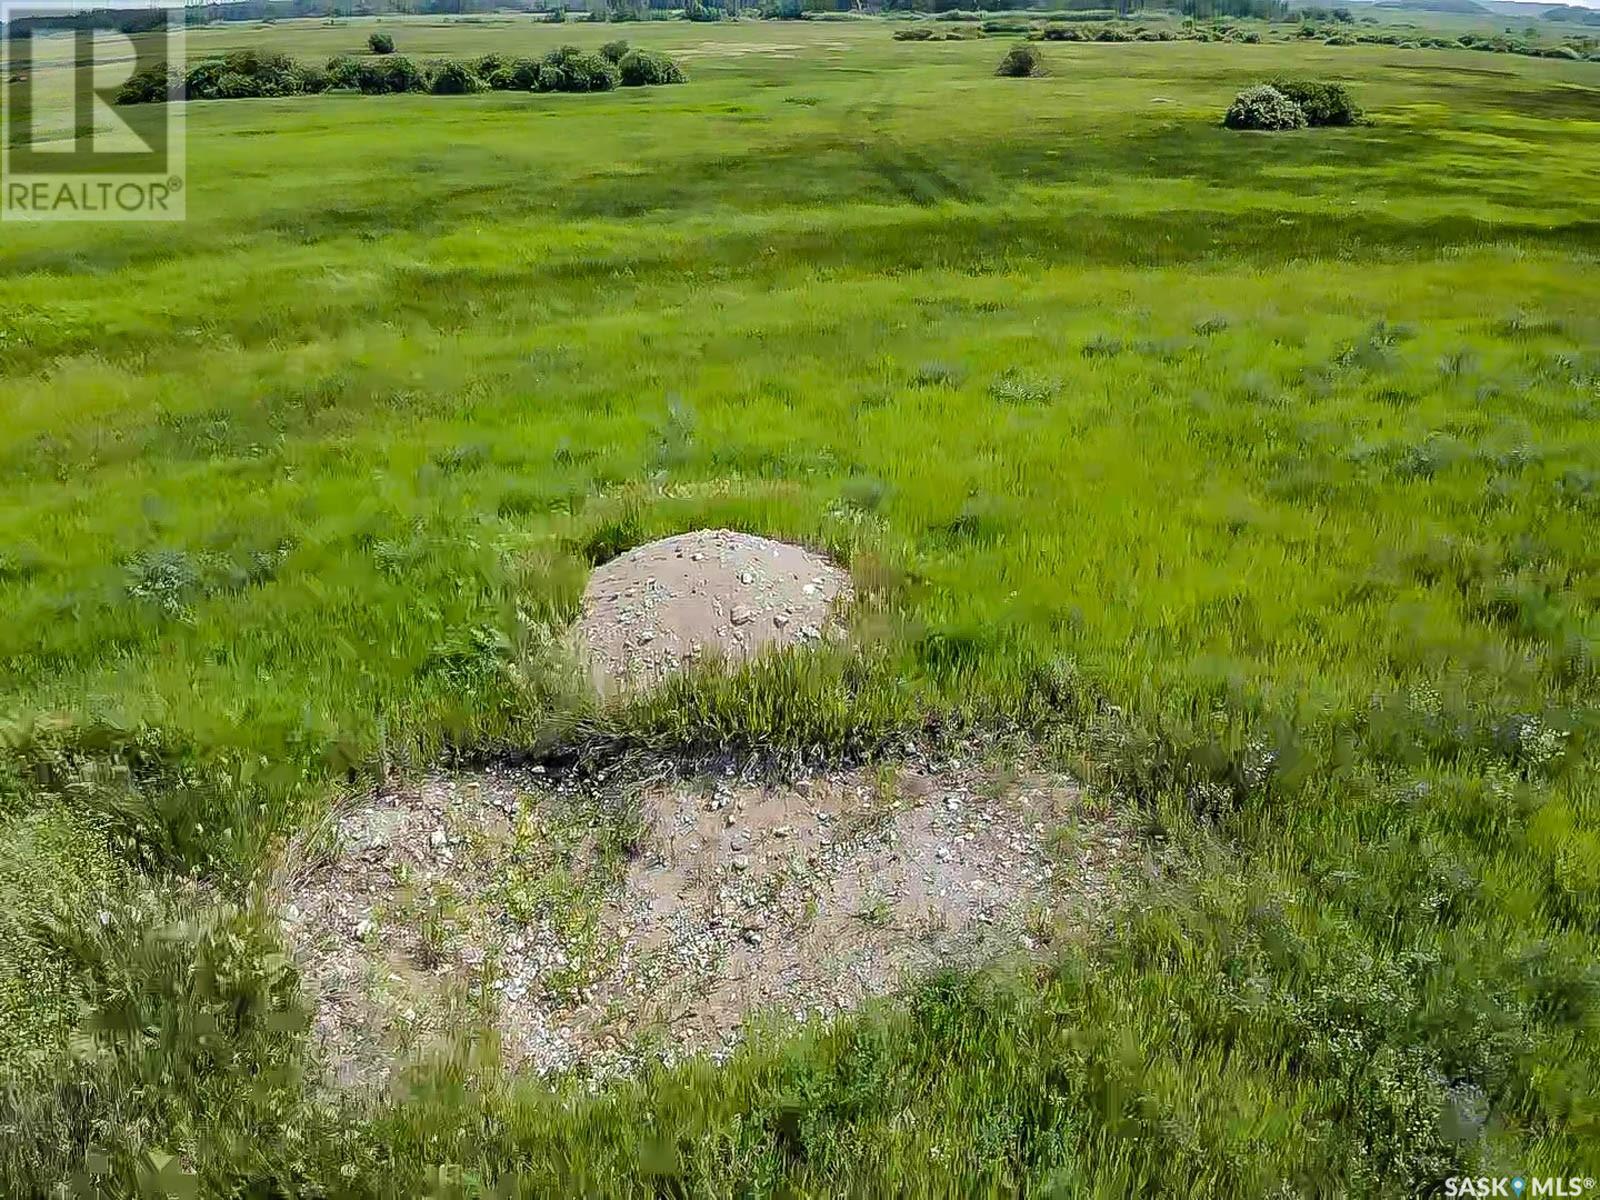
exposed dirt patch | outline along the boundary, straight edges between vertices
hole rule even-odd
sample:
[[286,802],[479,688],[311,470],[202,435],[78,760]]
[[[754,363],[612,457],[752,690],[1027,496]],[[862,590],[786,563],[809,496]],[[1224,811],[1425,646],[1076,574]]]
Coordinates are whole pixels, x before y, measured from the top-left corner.
[[755,1012],[781,1020],[833,1016],[935,965],[978,965],[1008,954],[1044,953],[1056,938],[1078,936],[1103,911],[1120,875],[1139,869],[1143,849],[1111,816],[1090,810],[1071,780],[1040,771],[927,764],[829,775],[774,787],[715,777],[656,786],[627,799],[548,784],[538,772],[499,770],[472,776],[431,778],[416,788],[385,793],[340,815],[319,855],[305,857],[281,882],[283,925],[317,1010],[316,1029],[337,1084],[375,1086],[434,1039],[494,1030],[507,1062],[543,1073],[572,1069],[598,1077],[633,1070],[641,1061],[729,1049]]
[[708,656],[741,661],[768,649],[811,642],[838,632],[829,619],[852,592],[848,573],[824,557],[793,545],[729,530],[701,530],[658,540],[635,548],[595,568],[586,587],[575,632],[594,685],[603,693],[644,689]]

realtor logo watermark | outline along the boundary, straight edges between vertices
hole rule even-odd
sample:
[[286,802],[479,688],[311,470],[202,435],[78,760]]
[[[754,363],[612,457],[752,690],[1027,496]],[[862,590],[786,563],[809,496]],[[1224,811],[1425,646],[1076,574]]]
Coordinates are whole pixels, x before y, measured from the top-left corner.
[[181,221],[185,215],[184,103],[117,104],[122,86],[142,71],[183,79],[185,17],[182,2],[135,9],[94,9],[61,0],[0,0],[0,220]]

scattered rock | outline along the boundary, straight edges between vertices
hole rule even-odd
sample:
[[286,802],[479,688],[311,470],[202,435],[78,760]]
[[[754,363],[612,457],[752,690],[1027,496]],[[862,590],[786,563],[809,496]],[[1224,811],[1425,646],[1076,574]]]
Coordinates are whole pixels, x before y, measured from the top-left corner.
[[[631,797],[551,782],[536,772],[501,768],[467,778],[433,777],[416,789],[388,792],[337,817],[330,854],[293,863],[278,888],[282,926],[316,1010],[315,1028],[336,1085],[374,1088],[436,1040],[470,1034],[472,1021],[493,1023],[509,1065],[544,1073],[572,1070],[598,1078],[691,1053],[725,1054],[757,1012],[829,1017],[894,988],[910,972],[1022,953],[1048,953],[1054,937],[1070,937],[1105,913],[1119,874],[1145,861],[1146,848],[1107,814],[1090,810],[1072,781],[1043,771],[923,765],[818,775],[779,787],[719,777],[659,784]],[[616,856],[625,829],[647,829],[629,859]],[[436,852],[440,836],[457,845],[450,860]]]

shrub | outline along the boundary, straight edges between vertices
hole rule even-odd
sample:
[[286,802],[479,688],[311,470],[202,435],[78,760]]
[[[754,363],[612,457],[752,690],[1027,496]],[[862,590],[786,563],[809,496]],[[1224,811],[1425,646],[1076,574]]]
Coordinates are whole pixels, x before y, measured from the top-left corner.
[[1248,89],[1238,94],[1225,114],[1224,123],[1228,128],[1246,130],[1284,130],[1302,128],[1307,124],[1306,115],[1302,108],[1273,86],[1263,84]]
[[996,76],[1018,78],[1036,76],[1043,73],[1041,56],[1035,46],[1023,44],[1011,47],[996,69]]
[[567,90],[578,92],[608,91],[616,87],[619,81],[619,72],[616,66],[596,54],[579,54],[566,60],[562,65],[567,83]]
[[1046,26],[1038,35],[1041,40],[1079,42],[1087,40],[1085,32],[1076,26],[1055,24]]
[[647,52],[633,51],[622,59],[618,66],[621,85],[630,87],[685,83],[685,76],[678,64],[665,56]]
[[506,69],[509,73],[511,87],[517,90],[533,91],[538,89],[539,64],[537,60],[525,58],[517,58]]
[[933,37],[933,30],[923,27],[913,27],[894,30],[892,36],[894,40],[907,41],[927,41]]
[[182,100],[185,95],[184,78],[175,70],[162,63],[144,69],[131,76],[119,89],[115,97],[115,103],[121,105],[145,103],[161,103],[170,100]]
[[305,94],[318,94],[328,90],[330,86],[330,78],[328,72],[323,68],[312,65],[297,65],[295,69],[300,78],[301,86],[300,90]]
[[348,55],[340,55],[332,58],[328,61],[325,68],[328,89],[356,89],[360,87],[361,65],[357,59]]
[[373,55],[388,55],[395,52],[395,44],[392,36],[384,32],[373,32],[368,39],[368,46]]
[[193,63],[183,77],[167,66],[150,67],[129,79],[117,93],[117,103],[133,104],[185,99],[223,99],[311,94],[333,89],[357,89],[368,95],[427,91],[437,95],[469,94],[490,87],[500,90],[524,90],[586,92],[611,90],[623,82],[630,86],[681,83],[686,79],[678,64],[662,54],[629,50],[618,64],[568,45],[537,60],[488,55],[474,61],[446,60],[423,67],[401,54],[372,57],[335,56],[323,67],[298,64],[283,54],[242,51]]
[[[189,99],[228,99],[296,95],[309,91],[306,71],[284,54],[245,50],[232,52],[220,59],[208,59],[192,64],[186,73],[183,89]],[[319,74],[319,79],[325,87],[325,81]]]
[[614,64],[619,64],[629,54],[629,43],[625,40],[619,39],[608,42],[601,46],[598,53],[603,59]]
[[405,56],[394,55],[377,62],[368,61],[360,64],[358,83],[360,90],[366,94],[394,94],[410,92],[424,92],[428,90],[426,74],[421,67]]
[[1346,88],[1341,84],[1304,80],[1273,79],[1269,85],[1301,108],[1305,115],[1307,124],[1313,126],[1348,126],[1360,120],[1361,112]]
[[435,95],[460,95],[473,93],[483,90],[484,85],[482,81],[467,64],[457,61],[448,61],[439,64],[432,69],[428,90]]
[[484,79],[488,86],[496,90],[510,90],[529,91],[538,90],[539,63],[535,60],[524,58],[518,58],[502,64],[487,73],[480,70],[480,77]]

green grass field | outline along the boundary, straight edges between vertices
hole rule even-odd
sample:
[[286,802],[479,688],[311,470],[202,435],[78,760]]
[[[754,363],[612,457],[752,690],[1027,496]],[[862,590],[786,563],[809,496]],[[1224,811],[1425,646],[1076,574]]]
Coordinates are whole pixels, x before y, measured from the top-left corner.
[[[0,763],[0,1190],[219,1195],[1390,1195],[1428,1191],[1452,1174],[1600,1175],[1600,64],[1457,52],[1267,44],[1044,45],[1047,78],[994,79],[1005,40],[899,44],[883,21],[548,26],[510,19],[387,22],[404,54],[531,53],[623,36],[681,59],[689,85],[600,95],[326,96],[191,105],[186,224],[5,227],[0,257],[0,659],[5,748]],[[461,754],[757,756],[821,763],[1004,733],[1039,741],[1181,852],[1185,869],[1133,896],[1111,935],[1026,976],[936,978],[864,1017],[600,1091],[507,1078],[481,1056],[440,1063],[375,1112],[316,1099],[293,979],[252,886],[288,839],[345,789]],[[725,524],[835,552],[868,597],[858,653],[690,682],[631,708],[599,712],[556,686],[551,639],[574,612],[589,558],[668,532]],[[1266,137],[1219,127],[1234,92],[1279,72],[1348,82],[1373,123]],[[375,22],[194,30],[189,57],[252,45],[315,60],[359,49]]]

